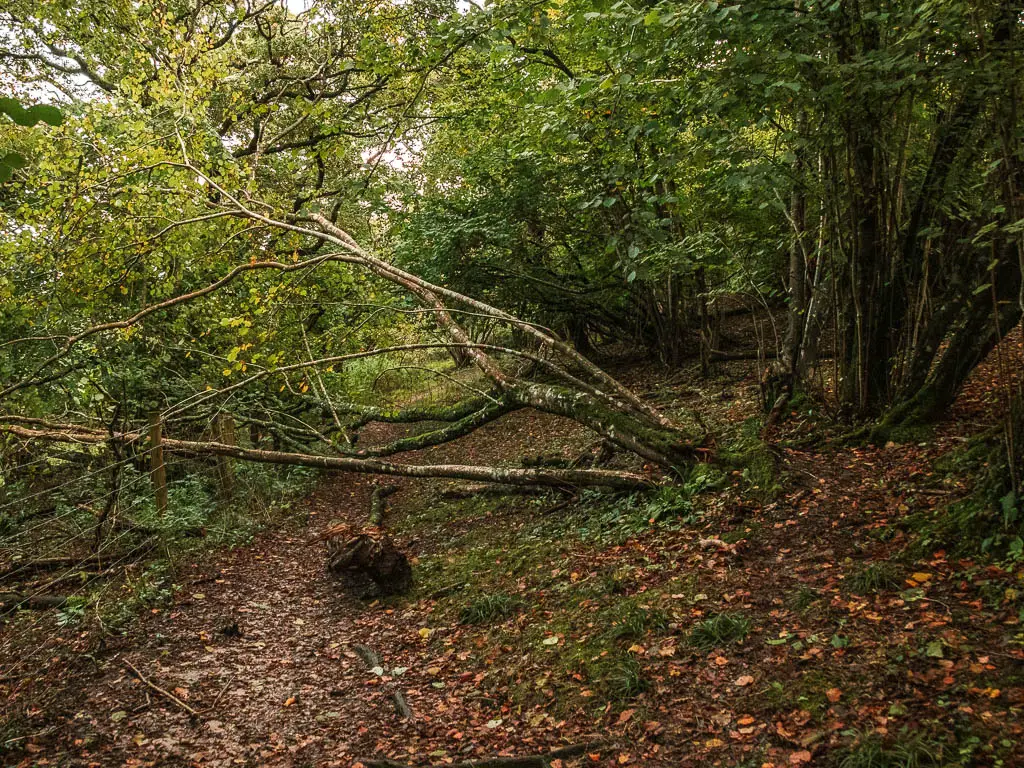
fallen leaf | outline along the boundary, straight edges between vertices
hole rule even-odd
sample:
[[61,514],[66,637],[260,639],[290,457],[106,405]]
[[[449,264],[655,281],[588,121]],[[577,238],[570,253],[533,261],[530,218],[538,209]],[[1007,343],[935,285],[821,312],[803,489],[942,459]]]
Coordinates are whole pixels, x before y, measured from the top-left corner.
[[734,682],[734,686],[743,687],[750,685],[754,682],[754,678],[749,675],[739,676]]
[[841,699],[842,693],[841,689],[837,688],[831,688],[826,691],[826,696],[830,702],[835,703]]
[[618,723],[622,724],[626,722],[631,718],[634,713],[635,709],[625,709],[620,715],[618,719]]
[[811,753],[807,749],[792,753],[789,757],[789,762],[793,765],[798,765],[809,762],[812,758]]

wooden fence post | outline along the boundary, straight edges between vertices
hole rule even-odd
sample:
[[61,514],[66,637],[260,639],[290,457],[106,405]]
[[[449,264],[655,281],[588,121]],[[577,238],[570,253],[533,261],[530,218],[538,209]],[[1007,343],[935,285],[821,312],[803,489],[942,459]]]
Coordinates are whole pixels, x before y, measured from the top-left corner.
[[150,416],[150,473],[152,482],[154,486],[157,509],[162,514],[166,514],[168,507],[168,496],[166,470],[163,453],[162,438],[162,423],[159,413],[154,412]]
[[[218,455],[217,460],[217,474],[220,486],[221,495],[226,498],[231,496],[234,490],[234,472],[233,461],[230,457]],[[215,440],[226,445],[236,445],[235,430],[235,425],[232,415],[225,413],[220,413],[217,418],[215,424],[216,433]]]

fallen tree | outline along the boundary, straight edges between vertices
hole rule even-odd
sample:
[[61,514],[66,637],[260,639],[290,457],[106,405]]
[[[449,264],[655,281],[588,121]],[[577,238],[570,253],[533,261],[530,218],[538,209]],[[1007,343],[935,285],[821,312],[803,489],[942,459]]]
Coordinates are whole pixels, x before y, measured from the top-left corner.
[[[599,486],[627,490],[653,487],[655,483],[651,478],[633,472],[597,469],[533,469],[459,465],[417,465],[347,457],[294,453],[248,448],[220,443],[172,439],[166,438],[162,443],[164,451],[199,456],[225,456],[252,462],[312,467],[322,469],[422,478],[446,478],[524,486]],[[68,443],[93,444],[110,442],[135,443],[144,437],[140,432],[104,434],[90,431],[81,431],[73,424],[60,429],[31,429],[12,424],[0,424],[0,431],[26,439]]]

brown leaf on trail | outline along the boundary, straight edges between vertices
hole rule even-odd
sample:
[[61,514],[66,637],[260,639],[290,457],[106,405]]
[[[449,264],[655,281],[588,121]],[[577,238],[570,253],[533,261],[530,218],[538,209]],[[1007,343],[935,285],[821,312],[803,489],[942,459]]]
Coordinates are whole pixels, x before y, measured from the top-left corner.
[[793,765],[799,765],[810,762],[812,755],[807,749],[792,753],[789,757],[789,762]]
[[749,675],[744,675],[739,677],[734,681],[734,685],[738,687],[744,687],[749,685],[754,682],[754,678]]
[[635,711],[634,709],[625,709],[620,715],[618,719],[618,723],[622,724],[626,722],[631,718]]
[[296,697],[292,696],[286,699],[283,705],[283,706],[288,707],[294,705],[296,701]]
[[826,696],[830,702],[835,703],[839,701],[842,697],[842,693],[841,689],[837,688],[831,688],[826,691]]

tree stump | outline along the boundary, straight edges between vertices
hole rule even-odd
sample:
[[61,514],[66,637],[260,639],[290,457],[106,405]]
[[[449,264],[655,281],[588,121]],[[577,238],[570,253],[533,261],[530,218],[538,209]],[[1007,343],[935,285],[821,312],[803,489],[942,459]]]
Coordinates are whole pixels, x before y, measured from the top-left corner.
[[332,528],[325,537],[327,541],[327,567],[329,572],[340,579],[364,598],[407,593],[412,585],[412,569],[406,555],[397,548],[389,536],[381,530],[372,528],[357,531],[343,525]]

